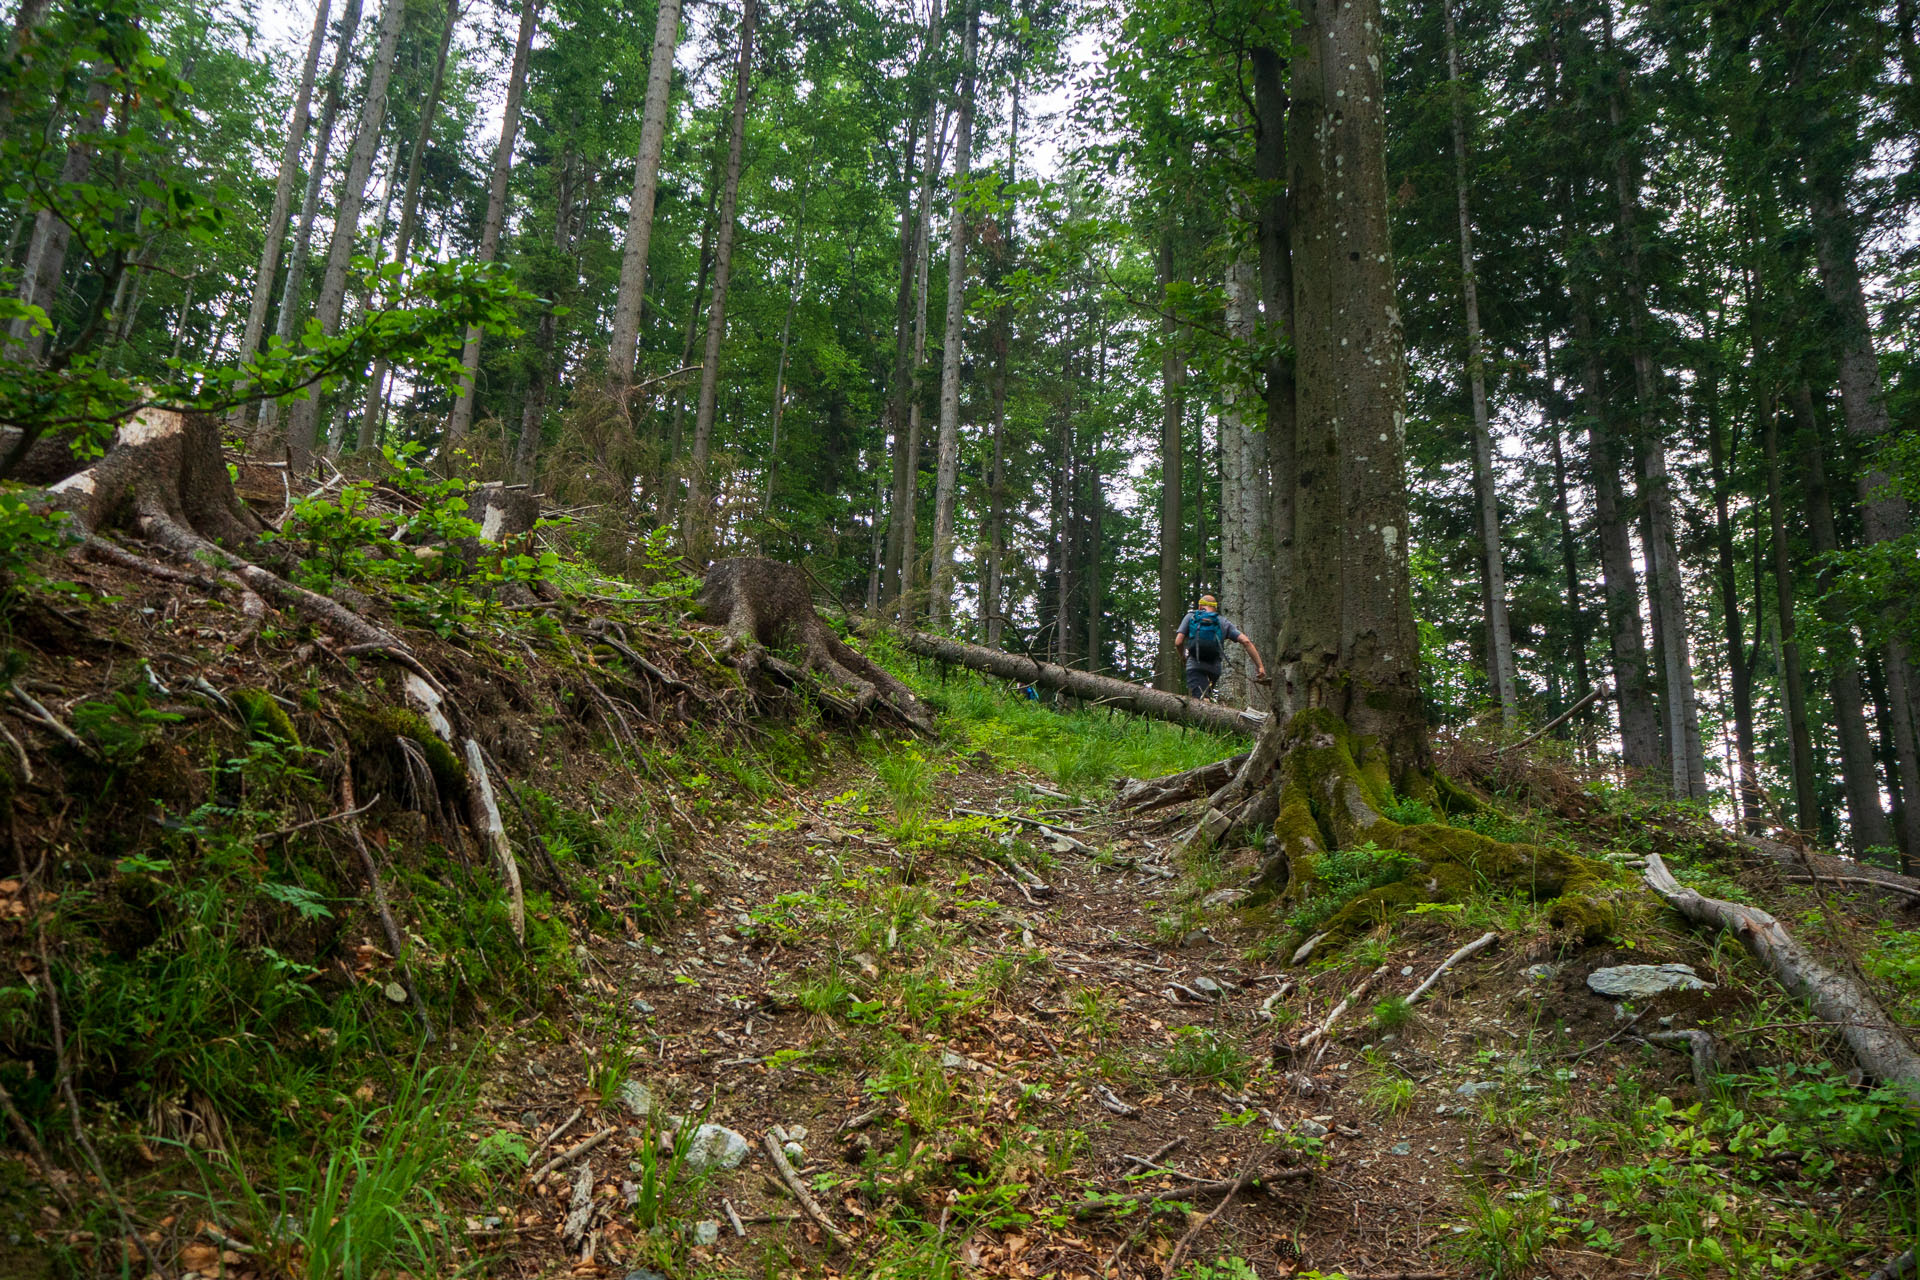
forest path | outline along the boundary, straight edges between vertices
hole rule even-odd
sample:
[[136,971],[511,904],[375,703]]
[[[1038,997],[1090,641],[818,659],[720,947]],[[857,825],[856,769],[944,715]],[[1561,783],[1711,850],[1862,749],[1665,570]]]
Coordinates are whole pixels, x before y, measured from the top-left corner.
[[[643,1268],[716,1274],[950,1275],[944,1257],[976,1276],[1158,1276],[1196,1214],[1074,1215],[1084,1198],[1230,1178],[1241,1168],[1313,1167],[1312,1175],[1242,1192],[1188,1243],[1188,1263],[1237,1254],[1267,1277],[1308,1268],[1357,1276],[1449,1271],[1431,1250],[1459,1218],[1460,1168],[1472,1162],[1480,1114],[1453,1095],[1462,1057],[1512,1043],[1517,1033],[1445,993],[1477,981],[1470,960],[1416,1025],[1396,1035],[1369,1030],[1371,1001],[1415,986],[1459,943],[1441,924],[1427,941],[1315,971],[1248,959],[1201,922],[1198,887],[1165,864],[1170,842],[1143,834],[1138,823],[972,757],[932,756],[909,746],[869,757],[869,768],[785,794],[702,837],[686,871],[705,901],[656,939],[596,940],[570,1025],[504,1051],[482,1099],[496,1125],[535,1138],[582,1109],[553,1151],[608,1128],[605,1142],[528,1191],[510,1249],[525,1275],[630,1274]],[[745,1163],[690,1189],[674,1224],[637,1232],[631,1202],[652,1130],[622,1099],[644,1085],[658,1110],[727,1126],[752,1146]],[[1271,1060],[1274,1036],[1314,1026],[1377,963],[1391,975],[1347,1018],[1304,1095]],[[829,1255],[821,1232],[801,1220],[760,1144],[773,1126],[805,1135],[794,1163],[835,1225],[855,1236],[857,1257]],[[1085,850],[1049,851],[1038,820],[1065,824]],[[1610,1260],[1589,1253],[1558,1275],[1617,1275]],[[1291,977],[1277,1025],[1260,1008]],[[1138,1161],[1165,1150],[1164,1173],[1145,1176]],[[1389,1105],[1369,1082],[1403,1079]],[[962,811],[1022,815],[1028,822],[993,822]],[[1015,860],[1045,884],[1020,888]]]

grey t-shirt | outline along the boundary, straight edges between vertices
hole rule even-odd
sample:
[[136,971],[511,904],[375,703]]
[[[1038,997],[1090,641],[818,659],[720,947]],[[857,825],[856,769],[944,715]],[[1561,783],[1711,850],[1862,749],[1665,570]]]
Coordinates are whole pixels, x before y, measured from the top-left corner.
[[1217,615],[1222,639],[1220,658],[1210,662],[1200,659],[1195,652],[1195,647],[1191,642],[1195,611],[1188,611],[1177,630],[1188,639],[1185,646],[1186,658],[1186,669],[1206,672],[1217,677],[1222,671],[1226,644],[1238,642],[1242,634],[1240,630],[1222,616]]

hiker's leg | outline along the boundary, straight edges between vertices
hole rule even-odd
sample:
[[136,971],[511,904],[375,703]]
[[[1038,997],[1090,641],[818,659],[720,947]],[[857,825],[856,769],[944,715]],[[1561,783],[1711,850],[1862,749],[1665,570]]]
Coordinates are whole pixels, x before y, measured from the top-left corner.
[[1189,696],[1195,698],[1204,697],[1212,683],[1211,677],[1203,670],[1191,667],[1186,670],[1186,681]]

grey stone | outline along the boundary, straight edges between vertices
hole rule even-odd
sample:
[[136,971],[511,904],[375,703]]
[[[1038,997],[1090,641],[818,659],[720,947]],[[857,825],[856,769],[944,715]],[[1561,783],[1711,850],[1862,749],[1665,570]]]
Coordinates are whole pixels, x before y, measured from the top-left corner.
[[405,989],[399,982],[387,982],[383,988],[383,994],[391,1002],[397,1004],[405,1004],[409,998]]
[[1228,887],[1213,891],[1202,899],[1201,905],[1206,908],[1217,908],[1232,905],[1239,902],[1247,896],[1248,891],[1244,888]]
[[786,1127],[785,1131],[789,1140],[798,1143],[803,1142],[807,1139],[809,1131],[805,1125],[791,1125]]
[[626,1274],[623,1280],[669,1280],[666,1276],[659,1272],[644,1268],[632,1271]]
[[1413,966],[1403,966],[1400,972],[1402,977],[1412,975],[1414,971]]
[[949,1050],[942,1053],[940,1066],[945,1070],[964,1070],[968,1068],[968,1062],[966,1058]]
[[1227,988],[1212,978],[1203,976],[1194,979],[1191,986],[1195,989],[1218,1000],[1226,994]]
[[805,1161],[806,1155],[803,1145],[796,1141],[788,1141],[782,1146],[783,1153],[789,1161],[797,1165]]
[[736,1168],[744,1162],[750,1150],[749,1143],[742,1135],[723,1126],[709,1123],[701,1125],[695,1132],[687,1151],[686,1166],[691,1173],[700,1174],[715,1170],[728,1170]]
[[653,1106],[653,1098],[649,1088],[635,1081],[629,1080],[622,1083],[619,1092],[619,1100],[632,1115],[643,1119],[651,1113]]
[[1300,1121],[1295,1126],[1296,1131],[1306,1138],[1320,1138],[1326,1136],[1329,1131],[1328,1126],[1309,1119]]
[[1499,1087],[1498,1083],[1493,1081],[1468,1081],[1457,1087],[1455,1091],[1456,1095],[1468,1098],[1476,1098],[1485,1093],[1495,1092]]
[[1411,1145],[1409,1141],[1404,1140],[1393,1145],[1390,1149],[1392,1154],[1401,1156],[1410,1155],[1411,1151]]
[[642,1014],[651,1014],[655,1012],[655,1007],[642,997],[635,995],[631,1000],[631,1007]]
[[877,979],[880,972],[877,959],[870,953],[863,952],[854,954],[851,958],[866,978]]
[[1530,965],[1523,972],[1523,976],[1532,981],[1550,981],[1556,977],[1560,971],[1559,966],[1545,963]]
[[696,1246],[712,1245],[718,1240],[720,1225],[717,1220],[702,1220],[694,1224],[693,1233],[693,1241]]
[[1655,965],[1625,965],[1594,970],[1586,979],[1587,986],[1598,995],[1616,998],[1649,998],[1673,991],[1714,989],[1699,977],[1690,965],[1674,963]]

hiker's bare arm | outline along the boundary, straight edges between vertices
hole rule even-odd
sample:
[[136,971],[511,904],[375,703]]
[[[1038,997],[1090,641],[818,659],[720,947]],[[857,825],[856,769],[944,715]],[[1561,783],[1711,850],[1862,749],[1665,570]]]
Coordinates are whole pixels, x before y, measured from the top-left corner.
[[1252,656],[1257,668],[1257,676],[1263,680],[1266,676],[1266,669],[1262,658],[1256,645],[1250,638],[1243,634],[1237,640]]

